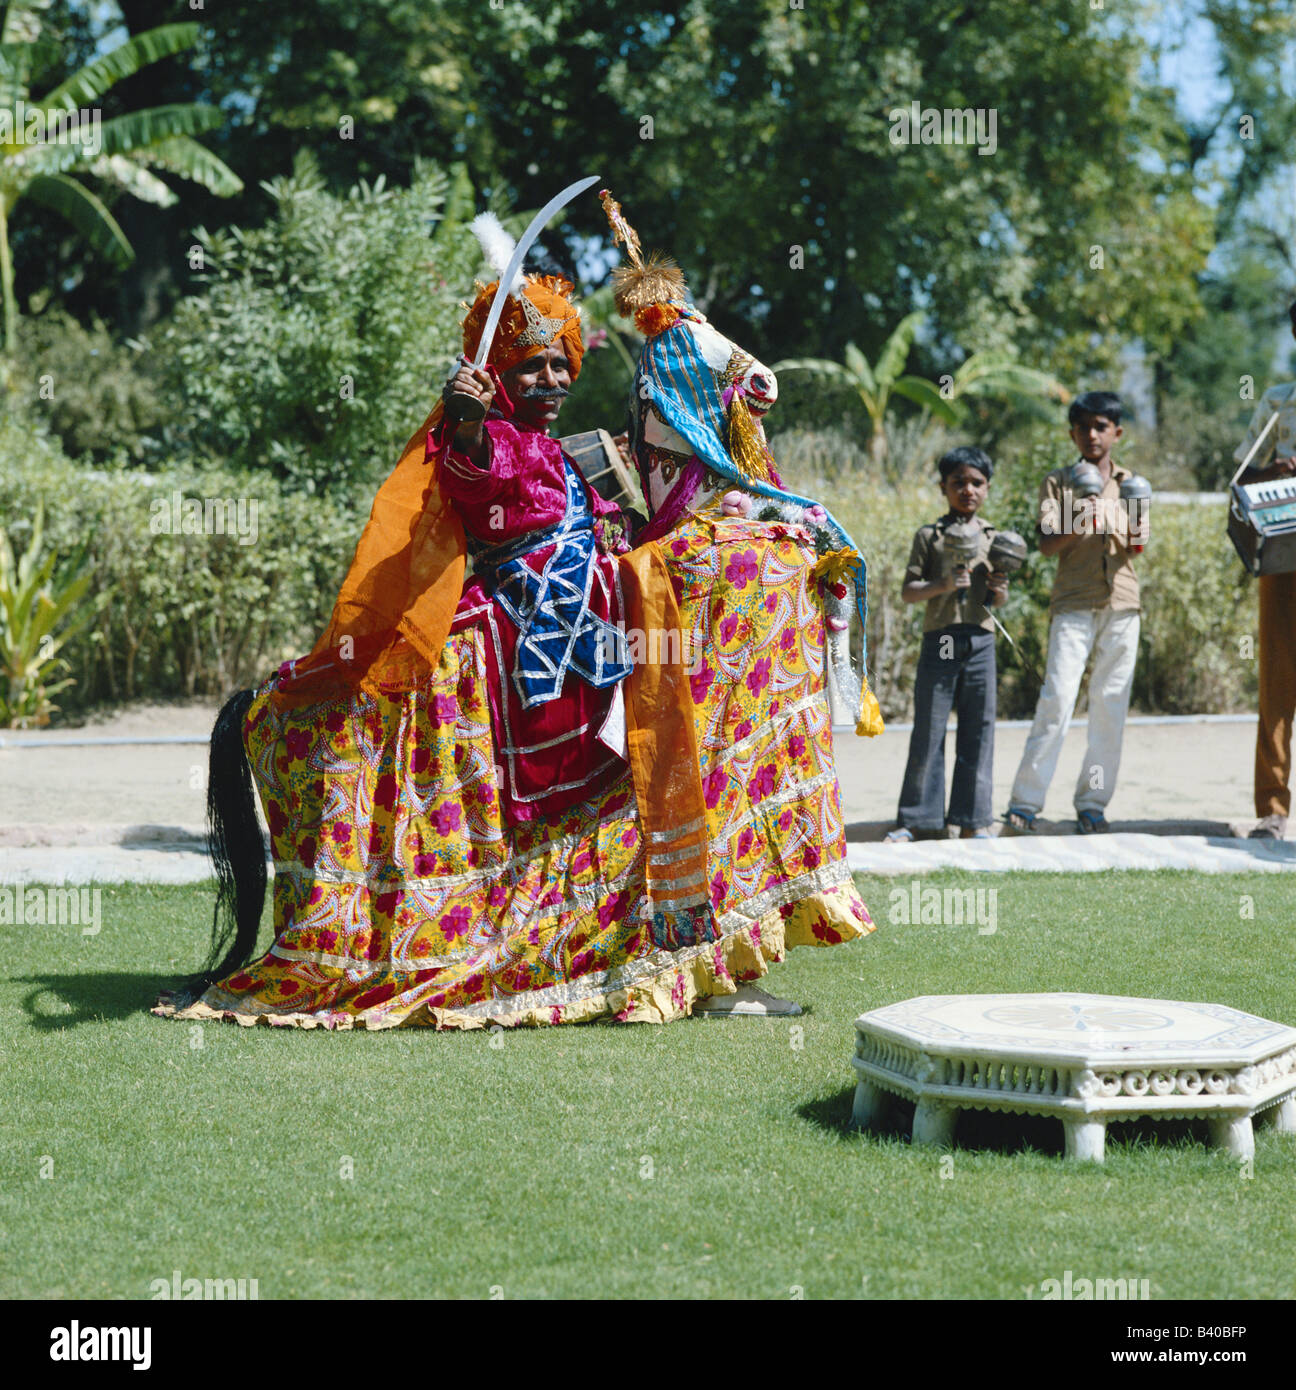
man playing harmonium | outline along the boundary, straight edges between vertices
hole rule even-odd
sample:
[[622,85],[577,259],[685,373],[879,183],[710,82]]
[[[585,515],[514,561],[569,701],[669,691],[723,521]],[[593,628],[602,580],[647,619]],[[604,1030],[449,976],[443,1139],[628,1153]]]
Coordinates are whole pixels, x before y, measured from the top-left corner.
[[[1296,571],[1259,575],[1259,670],[1258,725],[1255,764],[1255,810],[1259,820],[1250,837],[1260,839],[1284,839],[1291,802],[1290,788],[1292,727],[1296,708]],[[1234,454],[1240,464],[1250,452],[1276,411],[1279,417],[1249,467],[1238,480],[1242,485],[1296,476],[1296,381],[1272,386],[1258,401],[1247,435]],[[1296,338],[1296,303],[1288,310]]]

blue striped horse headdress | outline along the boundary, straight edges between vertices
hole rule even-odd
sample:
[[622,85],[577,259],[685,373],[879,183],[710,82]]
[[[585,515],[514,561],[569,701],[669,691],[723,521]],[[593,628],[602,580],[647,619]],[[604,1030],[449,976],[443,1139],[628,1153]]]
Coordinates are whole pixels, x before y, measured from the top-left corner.
[[[636,364],[632,393],[631,427],[637,431],[642,413],[659,437],[648,440],[678,455],[694,456],[711,472],[791,512],[814,508],[817,547],[822,557],[815,570],[832,580],[853,579],[862,634],[864,667],[867,671],[867,584],[864,560],[848,532],[822,505],[785,488],[774,465],[763,430],[762,418],[777,399],[777,379],[772,371],[719,332],[693,307],[682,274],[673,261],[656,253],[644,260],[637,234],[623,216],[619,205],[605,189],[600,195],[617,243],[624,245],[630,264],[612,272],[617,311],[633,320],[646,338]],[[864,675],[858,732],[881,733],[881,716]],[[848,688],[839,679],[839,690],[849,702]],[[632,437],[636,452],[641,441]]]

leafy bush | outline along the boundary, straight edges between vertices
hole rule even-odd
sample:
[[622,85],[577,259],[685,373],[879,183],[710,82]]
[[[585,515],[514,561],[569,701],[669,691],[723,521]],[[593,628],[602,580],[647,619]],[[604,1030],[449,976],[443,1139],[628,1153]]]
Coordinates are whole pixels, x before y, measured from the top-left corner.
[[[83,545],[95,582],[78,610],[89,622],[63,649],[78,683],[65,693],[68,708],[106,700],[219,693],[263,677],[281,661],[308,649],[324,626],[372,499],[368,486],[325,499],[295,491],[260,472],[176,467],[160,472],[77,466],[62,456],[54,443],[11,417],[0,417],[0,520],[20,551],[27,545],[29,519],[44,505],[48,544],[64,555]],[[1152,540],[1139,566],[1144,598],[1143,636],[1134,689],[1135,707],[1179,713],[1253,709],[1256,665],[1242,640],[1256,633],[1255,592],[1227,542],[1222,506],[1154,506]],[[818,477],[781,452],[775,439],[776,456],[790,486],[824,499],[861,545],[869,567],[869,662],[871,678],[888,718],[905,718],[910,711],[923,607],[901,604],[899,594],[913,532],[944,509],[933,479],[884,485],[862,469]],[[1035,554],[1011,583],[1009,602],[999,615],[1029,661],[1042,673],[1047,646],[1049,589],[1056,564]],[[1043,445],[997,470],[986,512],[988,519],[1031,536],[1037,482],[1056,462],[1056,452]],[[174,519],[176,492],[184,499],[226,499],[244,505],[243,521],[255,521],[255,543],[241,544],[238,534],[185,534],[159,528]],[[1004,717],[1031,716],[1039,688],[1021,657],[999,641],[1000,709]],[[850,441],[830,431],[795,443],[803,458],[846,458]]]
[[1256,585],[1241,565],[1226,534],[1227,512],[1224,506],[1198,505],[1157,508],[1153,505],[1151,538],[1141,570],[1143,609],[1140,663],[1135,676],[1135,695],[1141,706],[1173,713],[1254,709],[1257,696],[1255,639],[1258,629]]
[[158,458],[160,433],[167,418],[167,399],[147,372],[144,345],[136,341],[116,342],[106,326],[97,320],[88,327],[62,311],[50,311],[40,316],[22,318],[19,325],[20,356],[15,378],[16,404],[33,422],[55,434],[67,454],[100,462],[125,453],[134,463]]
[[471,211],[471,191],[461,169],[452,176],[421,162],[408,190],[361,183],[342,198],[328,192],[312,155],[303,151],[289,176],[262,185],[276,204],[275,216],[261,229],[195,233],[203,251],[205,292],[182,300],[166,328],[156,338],[165,388],[179,402],[176,452],[193,461],[212,460],[270,475],[296,490],[323,491],[360,482],[375,486],[408,436],[410,417],[430,410],[460,345],[461,302],[482,259],[476,239],[458,220]]
[[[26,522],[43,505],[50,544],[64,553],[82,545],[93,577],[92,595],[83,601],[88,624],[63,650],[77,682],[67,693],[68,709],[107,700],[220,693],[263,677],[281,661],[308,649],[326,622],[371,499],[319,498],[292,492],[265,475],[214,468],[197,473],[187,467],[155,472],[117,468],[93,469],[74,464],[11,418],[0,419],[0,496],[5,497],[5,529],[22,537]],[[226,534],[185,534],[175,494],[184,499],[229,499],[236,512],[218,514]],[[235,528],[243,521],[245,535],[256,540],[245,544]]]
[[[1132,696],[1136,709],[1180,714],[1254,709],[1257,665],[1252,655],[1257,624],[1255,591],[1227,539],[1225,508],[1211,505],[1158,505],[1153,501],[1151,542],[1138,563],[1143,611],[1140,653]],[[782,476],[797,491],[822,498],[861,546],[869,577],[869,675],[887,718],[909,718],[924,606],[902,604],[900,589],[914,531],[945,512],[933,470],[926,482],[884,483],[862,467],[849,472],[813,472],[804,461],[848,457],[854,445],[838,431],[777,436],[772,443]],[[1001,638],[997,646],[1000,718],[1033,716],[1042,675],[1047,655],[1049,596],[1057,562],[1033,550],[1038,483],[1067,456],[1042,437],[996,470],[984,516],[998,527],[1019,530],[1033,546],[1026,567],[1010,580],[1009,601],[997,614],[1018,645],[1015,651]]]
[[59,708],[51,699],[74,682],[63,674],[70,668],[59,651],[89,620],[83,613],[69,627],[66,620],[81,603],[92,577],[78,561],[73,564],[71,572],[58,566],[58,554],[44,548],[43,506],[38,505],[24,551],[17,558],[8,533],[0,529],[0,727],[39,727],[48,723],[52,712]]

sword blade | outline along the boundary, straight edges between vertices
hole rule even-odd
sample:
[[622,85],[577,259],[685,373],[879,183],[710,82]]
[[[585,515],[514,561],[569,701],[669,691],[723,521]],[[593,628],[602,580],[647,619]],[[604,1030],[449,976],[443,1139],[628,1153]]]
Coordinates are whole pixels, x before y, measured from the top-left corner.
[[585,190],[599,182],[599,176],[590,176],[572,183],[557,194],[537,212],[520,239],[503,275],[483,329],[476,356],[472,365],[479,370],[485,366],[505,303],[508,296],[503,292],[523,263],[527,253],[545,225],[555,212]]

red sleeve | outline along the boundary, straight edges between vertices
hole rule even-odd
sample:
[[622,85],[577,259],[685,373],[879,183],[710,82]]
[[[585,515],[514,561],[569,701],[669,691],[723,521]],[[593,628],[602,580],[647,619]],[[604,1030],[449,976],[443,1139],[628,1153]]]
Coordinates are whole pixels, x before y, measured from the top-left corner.
[[486,462],[485,467],[478,467],[465,455],[458,452],[448,442],[442,449],[439,460],[439,482],[443,493],[454,500],[478,502],[493,496],[501,487],[501,479],[495,469],[496,453],[491,435],[488,430],[485,434]]
[[445,421],[428,435],[427,458],[436,462],[441,490],[452,499],[469,502],[481,502],[495,495],[506,481],[514,477],[525,464],[517,430],[509,421],[488,418],[483,427],[487,461],[482,468],[453,447],[453,422]]

